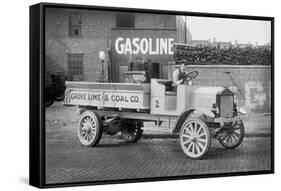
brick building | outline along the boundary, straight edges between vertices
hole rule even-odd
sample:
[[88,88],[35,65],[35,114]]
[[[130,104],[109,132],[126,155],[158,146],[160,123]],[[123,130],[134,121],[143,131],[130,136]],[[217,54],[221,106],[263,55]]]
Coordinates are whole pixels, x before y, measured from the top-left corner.
[[[168,78],[168,61],[172,60],[172,43],[176,42],[183,43],[191,40],[191,35],[186,26],[184,16],[154,14],[106,11],[52,8],[47,8],[45,14],[45,18],[46,72],[61,72],[67,74],[68,79],[82,81],[99,81],[103,77],[102,72],[104,70],[104,79],[115,81],[122,81],[122,73],[129,70],[138,63],[142,65],[148,62],[156,77]],[[99,58],[100,51],[105,53],[105,60],[103,64]]]

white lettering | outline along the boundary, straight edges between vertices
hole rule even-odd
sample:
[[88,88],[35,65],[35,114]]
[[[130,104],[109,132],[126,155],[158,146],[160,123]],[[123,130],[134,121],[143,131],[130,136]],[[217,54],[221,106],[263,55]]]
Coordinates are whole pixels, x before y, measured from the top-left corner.
[[120,37],[116,39],[115,44],[115,49],[118,54],[140,54],[161,55],[172,55],[173,53],[173,45],[174,39],[172,38],[154,38],[156,39],[150,38],[127,38],[125,39],[121,37]]
[[173,53],[173,49],[172,51],[173,43],[174,39],[173,38],[169,38],[168,42],[169,41],[168,45],[169,47],[168,46],[169,54],[172,55]]
[[131,42],[129,38],[127,38],[126,41],[124,54],[128,54],[126,53],[132,54],[132,49]]
[[149,48],[148,45],[149,43],[147,39],[143,38],[142,40],[141,38],[140,45],[140,49],[142,54],[147,54]]
[[159,38],[156,38],[156,53],[159,54]]
[[139,41],[141,39],[137,38],[134,38],[132,42],[133,42],[133,45],[135,49],[133,49],[133,54],[138,54],[140,50]]
[[165,54],[167,54],[167,39],[160,39],[160,55]]
[[[116,39],[115,44],[115,48],[117,53],[119,54],[123,54],[124,50],[124,44],[120,44],[120,46],[119,45],[120,41],[123,41],[125,39],[121,37],[120,37]],[[121,49],[118,48],[120,47]]]
[[149,38],[149,54],[153,55],[157,55],[159,53],[157,51],[153,51],[153,43],[152,45],[153,41],[152,43],[152,38]]

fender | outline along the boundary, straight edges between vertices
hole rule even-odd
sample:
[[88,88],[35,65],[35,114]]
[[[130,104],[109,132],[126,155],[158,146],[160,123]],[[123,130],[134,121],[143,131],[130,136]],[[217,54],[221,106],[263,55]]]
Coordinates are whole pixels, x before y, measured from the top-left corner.
[[179,133],[182,123],[184,123],[184,122],[188,117],[189,116],[193,113],[196,112],[196,114],[204,115],[203,116],[204,118],[209,121],[214,119],[215,117],[214,113],[210,110],[205,108],[192,108],[194,109],[190,109],[185,111],[181,113],[177,119],[174,130],[173,129],[173,133]]
[[246,115],[247,115],[247,114],[246,110],[242,109],[244,108],[238,107],[238,109],[237,109],[239,114]]

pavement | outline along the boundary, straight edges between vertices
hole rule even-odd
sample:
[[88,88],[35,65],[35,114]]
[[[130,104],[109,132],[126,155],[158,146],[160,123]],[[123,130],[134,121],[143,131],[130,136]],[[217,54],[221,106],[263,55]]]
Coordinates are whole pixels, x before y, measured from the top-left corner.
[[143,139],[135,143],[127,143],[121,140],[111,139],[103,139],[98,146],[90,148],[81,146],[76,139],[48,140],[46,146],[46,182],[49,184],[58,183],[115,180],[143,178],[182,176],[199,174],[245,172],[268,170],[271,168],[270,147],[270,139],[262,137],[256,138],[246,138],[238,148],[233,150],[229,150],[222,148],[217,141],[213,141],[208,155],[202,160],[194,160],[190,159],[182,152],[177,139]]
[[211,147],[206,157],[202,160],[193,160],[188,158],[182,151],[179,144],[178,135],[173,135],[162,123],[162,128],[156,128],[154,123],[145,123],[144,133],[141,139],[136,143],[126,143],[118,134],[114,136],[104,135],[99,144],[95,147],[85,147],[80,144],[76,136],[76,132],[77,122],[79,118],[75,107],[62,107],[61,103],[57,103],[46,109],[46,184],[60,183],[115,180],[142,178],[165,177],[188,175],[218,173],[259,171],[271,169],[271,115],[258,114],[250,113],[248,119],[244,121],[246,136],[241,144],[238,148],[230,150],[223,148],[216,140],[212,140]]

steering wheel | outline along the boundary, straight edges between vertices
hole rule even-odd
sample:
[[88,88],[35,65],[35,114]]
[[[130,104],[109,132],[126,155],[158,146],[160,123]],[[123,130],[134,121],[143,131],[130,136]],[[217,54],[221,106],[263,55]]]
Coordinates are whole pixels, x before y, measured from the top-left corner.
[[187,73],[184,78],[184,82],[185,81],[189,78],[191,80],[195,79],[198,75],[200,73],[197,71],[193,71],[188,73]]

